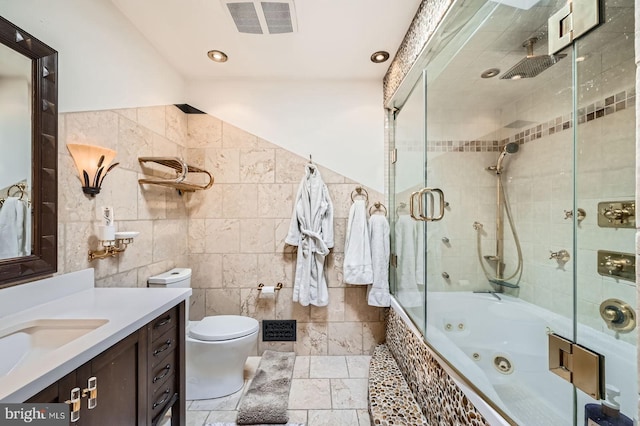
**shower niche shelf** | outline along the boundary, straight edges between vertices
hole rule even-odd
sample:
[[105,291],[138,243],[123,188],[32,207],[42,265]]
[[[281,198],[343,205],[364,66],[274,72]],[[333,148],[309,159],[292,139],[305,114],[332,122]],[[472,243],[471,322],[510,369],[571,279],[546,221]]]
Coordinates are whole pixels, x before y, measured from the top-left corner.
[[[158,164],[175,170],[175,178],[149,178],[139,179],[139,184],[150,184],[164,186],[176,189],[181,194],[184,192],[194,192],[197,190],[205,190],[211,187],[214,182],[213,176],[206,170],[193,166],[189,165],[181,159],[177,157],[139,157],[138,160],[143,167],[147,163]],[[188,177],[192,177],[195,174],[201,174],[204,178],[202,183],[197,183],[189,180]]]

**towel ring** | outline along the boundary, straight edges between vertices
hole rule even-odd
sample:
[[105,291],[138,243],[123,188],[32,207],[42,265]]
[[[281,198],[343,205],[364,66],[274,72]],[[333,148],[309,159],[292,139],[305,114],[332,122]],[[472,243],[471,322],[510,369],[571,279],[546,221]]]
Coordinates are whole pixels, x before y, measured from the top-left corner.
[[371,216],[373,212],[377,211],[381,211],[384,212],[384,216],[387,216],[388,212],[386,207],[380,202],[375,202],[369,209],[369,215]]
[[15,184],[9,187],[7,191],[7,196],[9,197],[14,196],[14,197],[18,195],[18,192],[15,192],[12,196],[11,191],[14,187],[15,188],[19,191],[20,196],[19,199],[22,200],[25,194],[25,190],[26,188],[25,184],[21,183],[19,184]]
[[366,190],[360,186],[357,186],[354,191],[351,192],[351,198],[352,202],[355,201],[355,197],[359,196],[364,197],[365,201],[368,203],[368,194]]

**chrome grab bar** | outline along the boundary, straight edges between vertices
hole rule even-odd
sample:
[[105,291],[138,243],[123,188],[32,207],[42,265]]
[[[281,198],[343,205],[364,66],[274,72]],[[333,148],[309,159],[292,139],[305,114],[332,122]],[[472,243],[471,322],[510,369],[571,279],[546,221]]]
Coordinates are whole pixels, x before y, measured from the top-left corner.
[[[442,190],[438,188],[432,188],[426,187],[414,192],[409,196],[410,206],[409,211],[410,215],[414,220],[421,221],[428,221],[428,222],[441,220],[444,216],[446,203],[444,198],[444,194]],[[428,215],[425,216],[423,198],[426,193],[430,197],[427,203],[429,207]],[[433,193],[437,193],[439,196],[439,211],[438,216],[435,216],[435,198]],[[418,200],[418,211],[417,215],[415,211],[416,197]]]

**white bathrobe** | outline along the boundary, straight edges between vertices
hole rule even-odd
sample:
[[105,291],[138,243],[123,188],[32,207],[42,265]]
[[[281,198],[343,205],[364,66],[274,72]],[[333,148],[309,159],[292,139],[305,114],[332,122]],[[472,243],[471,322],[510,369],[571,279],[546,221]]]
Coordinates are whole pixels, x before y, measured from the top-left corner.
[[333,207],[328,190],[320,175],[318,168],[309,164],[305,165],[305,176],[300,183],[296,197],[288,234],[285,240],[286,243],[298,247],[293,296],[293,300],[304,306],[311,304],[317,306],[326,306],[328,302],[328,292],[324,266],[325,258],[334,244],[333,215]]

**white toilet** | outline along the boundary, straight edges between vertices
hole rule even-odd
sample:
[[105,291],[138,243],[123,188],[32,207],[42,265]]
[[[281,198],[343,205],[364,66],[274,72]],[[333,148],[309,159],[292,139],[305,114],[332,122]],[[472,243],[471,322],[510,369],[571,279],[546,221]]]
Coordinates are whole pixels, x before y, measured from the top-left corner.
[[[207,316],[200,321],[187,321],[186,338],[186,400],[193,400],[217,398],[231,394],[241,389],[244,383],[244,366],[248,357],[256,349],[258,338],[259,322],[253,318],[236,315]],[[191,281],[191,268],[176,268],[161,274],[148,278],[148,287],[190,287]],[[188,302],[186,312],[188,318]]]

